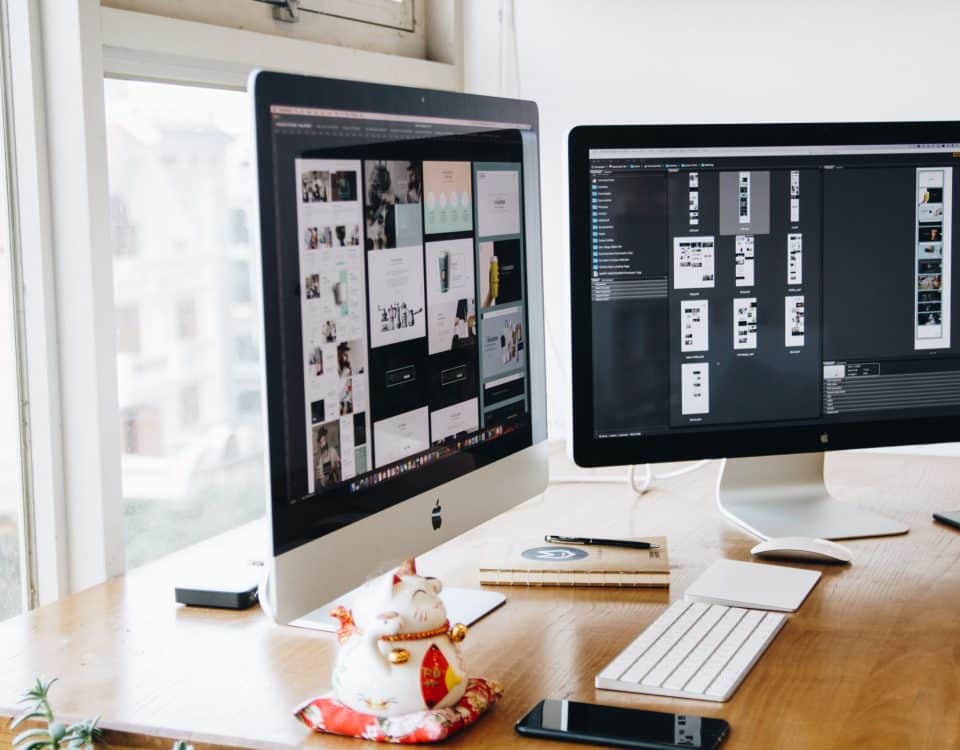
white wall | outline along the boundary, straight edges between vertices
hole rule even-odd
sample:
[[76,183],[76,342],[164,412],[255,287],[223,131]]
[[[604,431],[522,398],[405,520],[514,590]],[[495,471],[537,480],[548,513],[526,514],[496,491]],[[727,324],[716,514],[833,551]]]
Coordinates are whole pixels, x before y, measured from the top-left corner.
[[569,402],[569,298],[565,155],[567,130],[575,124],[634,123],[960,119],[960,96],[956,96],[951,74],[960,68],[960,48],[955,43],[955,29],[960,27],[960,3],[943,0],[805,0],[791,3],[773,0],[516,0],[517,76],[510,69],[510,34],[501,55],[499,12],[509,21],[509,0],[465,0],[465,90],[479,93],[515,95],[540,104],[545,285],[548,324],[559,358],[548,340],[548,390],[551,396],[551,437],[566,435],[564,404]]

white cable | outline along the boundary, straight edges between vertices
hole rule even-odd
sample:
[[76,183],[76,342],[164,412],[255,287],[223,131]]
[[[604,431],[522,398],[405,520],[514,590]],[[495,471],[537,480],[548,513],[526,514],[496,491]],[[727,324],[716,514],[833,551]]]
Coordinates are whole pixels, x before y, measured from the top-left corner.
[[266,565],[258,589],[258,600],[261,608],[264,612],[271,620],[276,621],[276,605],[274,597],[273,584],[273,579],[271,573],[271,566]]
[[636,481],[636,465],[631,465],[628,476],[630,486],[634,493],[639,496],[643,495],[649,490],[654,478],[653,470],[651,463],[643,464],[644,468],[644,477],[642,485],[638,485]]
[[621,484],[626,482],[634,493],[641,497],[650,489],[654,482],[679,477],[700,470],[710,463],[712,459],[704,459],[685,467],[660,474],[654,474],[652,464],[643,464],[644,474],[642,481],[638,482],[636,476],[637,465],[630,465],[626,479],[613,476],[569,475],[551,476],[549,482],[553,484]]
[[629,476],[625,478],[623,477],[599,475],[592,475],[585,474],[581,475],[563,475],[555,477],[551,476],[549,480],[549,484],[574,484],[585,483],[602,484],[606,483],[613,484],[618,484],[629,483]]

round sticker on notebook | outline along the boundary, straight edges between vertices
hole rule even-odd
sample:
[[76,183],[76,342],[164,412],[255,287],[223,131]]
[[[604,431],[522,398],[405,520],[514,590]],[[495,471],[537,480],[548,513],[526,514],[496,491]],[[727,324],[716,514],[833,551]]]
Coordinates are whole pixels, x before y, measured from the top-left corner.
[[526,559],[544,562],[568,562],[582,559],[588,557],[588,553],[585,550],[571,547],[555,546],[545,546],[524,550],[521,554]]

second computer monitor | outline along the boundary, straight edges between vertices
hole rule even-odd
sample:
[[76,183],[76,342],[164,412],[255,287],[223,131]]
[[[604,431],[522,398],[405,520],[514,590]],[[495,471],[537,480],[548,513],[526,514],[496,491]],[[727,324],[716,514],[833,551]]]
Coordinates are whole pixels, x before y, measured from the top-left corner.
[[953,295],[960,280],[952,262],[960,127],[952,122],[870,125],[707,126],[576,128],[570,136],[575,457],[585,465],[714,457],[752,456],[952,440],[960,437],[960,343],[953,322]]

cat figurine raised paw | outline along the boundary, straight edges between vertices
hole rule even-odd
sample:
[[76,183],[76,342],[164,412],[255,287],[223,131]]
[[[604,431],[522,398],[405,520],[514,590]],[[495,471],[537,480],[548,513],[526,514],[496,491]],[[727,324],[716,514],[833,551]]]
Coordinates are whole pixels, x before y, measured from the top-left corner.
[[338,701],[359,712],[382,717],[388,717],[453,706],[461,699],[467,686],[467,678],[459,646],[466,634],[466,626],[458,624],[451,628],[440,593],[443,584],[437,579],[418,575],[414,559],[409,559],[394,572],[370,582],[357,593],[351,611],[339,606],[332,614],[340,623],[338,634],[340,648],[332,674],[333,692]]

